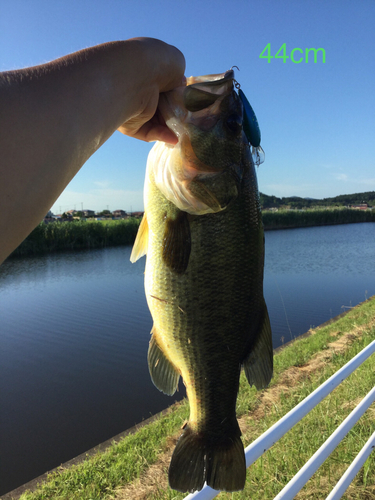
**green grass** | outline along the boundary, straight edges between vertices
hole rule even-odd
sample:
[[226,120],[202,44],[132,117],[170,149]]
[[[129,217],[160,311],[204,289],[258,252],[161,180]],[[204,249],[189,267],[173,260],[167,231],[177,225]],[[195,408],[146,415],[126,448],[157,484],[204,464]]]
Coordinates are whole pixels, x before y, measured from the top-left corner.
[[295,210],[281,210],[274,212],[264,211],[262,217],[265,229],[273,229],[293,227],[304,227],[350,223],[365,222],[375,222],[375,211],[349,209],[341,208],[339,209],[310,209],[301,211]]
[[[243,436],[245,445],[253,441],[374,339],[375,297],[352,310],[338,321],[316,331],[313,335],[303,339],[299,339],[276,354],[274,376],[268,390],[258,392],[249,386],[242,375],[237,407],[238,415],[246,420],[246,429]],[[165,450],[168,436],[178,433],[182,424],[188,416],[188,406],[185,401],[172,407],[170,412],[109,448],[108,450],[67,469],[54,472],[34,493],[26,493],[21,496],[21,500],[64,499],[109,499],[117,488],[136,479],[153,463],[157,461],[158,455]],[[256,462],[248,470],[245,491],[231,494],[222,493],[219,498],[244,499],[256,499],[273,498],[319,447],[373,386],[375,382],[375,356],[372,356],[353,374]],[[369,409],[366,413],[297,497],[317,499],[325,498],[334,485],[374,430],[374,410]],[[375,455],[372,453],[354,482],[354,486],[344,498],[375,499]],[[280,391],[286,375],[291,370],[303,370],[316,354],[327,352],[327,358],[320,369],[306,372],[306,376]],[[348,333],[361,330],[361,334],[342,355],[337,355],[328,347],[329,343]],[[166,488],[157,490],[147,497],[154,500],[177,500],[187,496]],[[248,417],[249,412],[259,408],[266,394],[271,394],[278,389],[278,397],[273,397],[263,417],[258,419]]]
[[[255,499],[272,498],[278,493],[334,431],[356,405],[374,386],[375,360],[370,358],[363,365],[321,403],[305,417],[270,450],[250,468],[245,491],[231,495],[222,495],[222,498],[244,499],[251,498]],[[326,497],[375,429],[373,412],[368,411],[360,420],[303,489],[297,498],[321,499]],[[313,375],[299,384],[291,391],[281,395],[280,400],[265,417],[262,423],[254,422],[247,434],[256,437],[263,432],[306,397],[370,342],[375,336],[373,331],[341,356],[333,356],[331,361],[322,372]],[[355,496],[346,498],[367,498],[366,489],[375,483],[375,456],[370,456],[364,470],[357,477],[354,482],[356,490]],[[375,497],[375,488],[372,493]]]
[[[108,220],[98,221],[94,220],[67,222],[40,223],[11,255],[14,256],[21,256],[41,254],[58,251],[101,248],[118,245],[126,245],[134,242],[140,221],[137,217],[124,220]],[[303,227],[360,222],[375,222],[375,211],[366,211],[346,209],[309,209],[304,211],[290,210],[281,210],[277,212],[263,212],[262,216],[265,229],[273,229]]]
[[87,222],[89,221],[55,222],[46,224],[41,222],[13,253],[12,256],[19,256],[39,254],[58,251],[84,249],[102,248],[110,246],[133,244],[140,221],[136,217],[123,220],[99,221]]

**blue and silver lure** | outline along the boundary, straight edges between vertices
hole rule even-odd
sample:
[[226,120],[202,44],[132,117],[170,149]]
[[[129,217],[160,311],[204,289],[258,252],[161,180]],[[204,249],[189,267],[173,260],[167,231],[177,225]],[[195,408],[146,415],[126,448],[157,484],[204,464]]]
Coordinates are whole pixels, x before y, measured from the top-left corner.
[[261,146],[260,147],[261,135],[259,125],[254,111],[244,93],[241,89],[237,81],[235,86],[236,86],[239,96],[243,105],[243,129],[248,140],[251,146],[251,151],[253,159],[255,165],[259,166],[260,164],[264,162],[265,156],[264,152]]

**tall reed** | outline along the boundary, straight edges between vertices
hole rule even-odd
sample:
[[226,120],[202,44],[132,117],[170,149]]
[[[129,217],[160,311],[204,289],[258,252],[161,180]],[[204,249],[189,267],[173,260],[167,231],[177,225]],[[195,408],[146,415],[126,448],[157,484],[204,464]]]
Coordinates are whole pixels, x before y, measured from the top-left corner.
[[18,256],[31,255],[64,250],[86,249],[103,248],[109,246],[124,245],[133,243],[139,226],[140,220],[135,218],[130,218],[125,220],[113,221],[104,223],[99,221],[95,222],[78,221],[68,222],[54,222],[46,224],[43,222],[39,224],[11,255]]
[[363,222],[375,222],[375,211],[366,210],[342,209],[312,209],[310,210],[282,210],[275,212],[271,212],[267,211],[263,212],[262,217],[265,229],[276,229],[328,225]]

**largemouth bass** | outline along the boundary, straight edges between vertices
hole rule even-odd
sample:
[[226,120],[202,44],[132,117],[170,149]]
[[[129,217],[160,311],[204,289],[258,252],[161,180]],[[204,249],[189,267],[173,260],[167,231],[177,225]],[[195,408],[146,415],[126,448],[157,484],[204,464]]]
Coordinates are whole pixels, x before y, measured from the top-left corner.
[[224,74],[189,78],[186,85],[162,95],[159,106],[167,124],[179,138],[178,144],[173,146],[159,142],[153,147],[148,158],[145,186],[145,212],[131,256],[133,262],[146,253],[145,288],[147,300],[154,322],[148,355],[149,370],[154,383],[159,390],[171,396],[176,391],[180,375],[185,385],[190,406],[190,418],[174,450],[169,470],[169,483],[171,488],[181,491],[201,490],[205,483],[217,490],[234,491],[243,489],[246,477],[244,450],[236,417],[236,404],[241,366],[245,371],[248,382],[259,389],[267,386],[272,376],[273,358],[271,329],[263,292],[264,240],[256,175],[248,140],[243,129],[243,104],[234,87],[234,72],[230,70]]

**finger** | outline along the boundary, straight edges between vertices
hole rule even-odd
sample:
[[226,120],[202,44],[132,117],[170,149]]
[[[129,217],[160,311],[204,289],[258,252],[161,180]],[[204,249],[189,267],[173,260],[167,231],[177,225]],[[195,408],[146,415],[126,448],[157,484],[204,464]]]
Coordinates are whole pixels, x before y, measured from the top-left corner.
[[138,139],[148,142],[156,141],[158,140],[175,145],[178,141],[178,139],[175,135],[167,126],[158,124],[152,124],[151,122],[147,122],[134,134],[132,136]]
[[178,140],[176,136],[168,127],[159,125],[159,126],[153,128],[153,129],[147,138],[148,142],[155,140],[157,140],[168,143],[173,145],[177,144]]

